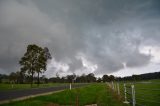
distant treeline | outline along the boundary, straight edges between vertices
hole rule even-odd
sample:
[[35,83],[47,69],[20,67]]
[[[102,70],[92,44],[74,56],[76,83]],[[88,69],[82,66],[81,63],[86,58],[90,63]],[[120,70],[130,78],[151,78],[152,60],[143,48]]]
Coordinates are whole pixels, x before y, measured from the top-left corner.
[[136,80],[134,81],[145,80],[156,79],[160,79],[160,72],[155,72],[151,73],[147,73],[138,75],[134,75],[121,78],[122,77],[117,78],[117,80],[122,81],[132,81]]
[[[80,76],[75,75],[77,74],[68,75],[63,77],[59,77],[57,74],[56,77],[48,78],[44,75],[42,75],[39,79],[40,83],[46,83],[50,82],[57,83],[66,83],[77,82],[81,83],[80,82],[84,83],[85,82],[89,83],[92,82],[96,82],[97,80],[97,79],[93,73],[91,73],[86,75],[84,74]],[[18,71],[19,72],[13,72],[8,75],[2,74],[0,74],[0,83],[30,83],[32,79],[28,74],[22,73]],[[37,79],[38,79],[35,75],[33,78],[33,83],[38,83]]]
[[[40,83],[69,83],[73,82],[80,83],[85,83],[98,82],[102,82],[119,81],[138,81],[145,80],[156,79],[160,79],[160,72],[156,72],[152,73],[149,73],[137,75],[135,75],[124,77],[116,77],[112,75],[103,75],[102,78],[98,77],[100,78],[94,77],[96,76],[92,73],[86,74],[88,75],[83,74],[80,76],[73,73],[72,75],[68,75],[61,77],[60,78],[58,74],[57,73],[56,77],[48,78],[47,79],[44,75],[40,77]],[[30,76],[23,74],[20,72],[14,72],[10,73],[10,75],[0,74],[0,83],[30,83],[31,79]],[[37,77],[33,77],[34,83],[38,83],[37,81]]]

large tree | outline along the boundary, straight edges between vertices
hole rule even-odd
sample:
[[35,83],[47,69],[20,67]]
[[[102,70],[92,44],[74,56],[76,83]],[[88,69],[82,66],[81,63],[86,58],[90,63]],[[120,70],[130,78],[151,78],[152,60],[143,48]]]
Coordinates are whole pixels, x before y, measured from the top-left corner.
[[26,53],[24,55],[19,62],[22,67],[21,69],[25,70],[30,76],[31,78],[31,87],[33,83],[33,77],[36,72],[38,73],[38,85],[39,83],[39,73],[43,72],[42,71],[42,70],[46,70],[47,60],[52,58],[51,57],[51,56],[49,52],[48,48],[44,48],[43,50],[43,48],[38,46],[34,44],[30,44],[32,45],[28,45]]

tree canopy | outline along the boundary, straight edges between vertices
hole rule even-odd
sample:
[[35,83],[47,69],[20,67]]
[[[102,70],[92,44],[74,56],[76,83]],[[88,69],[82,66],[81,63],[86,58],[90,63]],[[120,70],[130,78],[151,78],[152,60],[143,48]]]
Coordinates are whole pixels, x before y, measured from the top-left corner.
[[38,46],[34,44],[30,44],[32,45],[28,45],[26,53],[24,55],[19,62],[22,67],[21,66],[21,70],[25,71],[27,73],[31,76],[31,87],[33,82],[33,77],[36,72],[38,75],[38,85],[39,83],[39,73],[43,73],[41,72],[46,70],[47,62],[48,59],[51,59],[51,53],[50,55],[49,50],[46,46],[43,50],[43,48]]

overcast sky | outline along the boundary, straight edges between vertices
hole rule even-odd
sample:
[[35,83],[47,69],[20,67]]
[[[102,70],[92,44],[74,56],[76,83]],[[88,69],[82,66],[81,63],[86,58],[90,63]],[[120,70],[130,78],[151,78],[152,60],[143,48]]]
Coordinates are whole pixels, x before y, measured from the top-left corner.
[[74,73],[80,75],[84,73],[86,74],[91,72],[100,77],[103,74],[112,74],[118,76],[124,76],[128,75],[159,71],[160,69],[160,0],[0,0],[0,73],[7,74],[14,71],[14,72],[20,69],[18,62],[25,52],[28,44],[36,44],[43,47],[48,47],[52,55],[53,59],[48,62],[48,68],[45,74],[49,77],[55,76],[58,71],[61,76]]

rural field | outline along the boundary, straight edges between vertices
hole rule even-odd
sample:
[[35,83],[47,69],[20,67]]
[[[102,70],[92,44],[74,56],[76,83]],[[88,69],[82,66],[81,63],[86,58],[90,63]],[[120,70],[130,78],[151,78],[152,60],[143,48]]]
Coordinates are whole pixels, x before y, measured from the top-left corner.
[[[135,92],[136,106],[160,106],[160,80],[158,79],[159,80],[154,80],[142,81],[134,83],[133,83],[135,86]],[[132,83],[130,82],[126,82],[127,98],[128,101],[131,101],[132,97],[131,96],[131,87]],[[120,92],[122,97],[124,97],[124,82],[122,83],[121,81],[120,86]]]
[[[74,89],[70,90],[66,90],[48,95],[35,97],[20,101],[16,101],[5,104],[1,104],[0,106],[32,106],[36,105],[43,106],[83,106],[92,104],[96,104],[99,106],[132,106],[132,92],[131,85],[134,84],[135,90],[135,95],[136,105],[134,106],[159,106],[160,104],[159,99],[160,101],[160,81],[159,79],[157,80],[152,80],[136,82],[133,83],[128,81],[129,82],[125,82],[126,86],[126,91],[127,101],[131,103],[127,104],[125,104],[123,103],[124,99],[124,82],[120,82],[119,85],[120,91],[120,95],[117,94],[117,89],[113,91],[106,83],[93,83],[88,85],[84,87]],[[30,85],[28,84],[24,84],[22,85],[15,85],[15,88],[13,88],[19,90],[22,89],[30,89]],[[4,87],[2,88],[0,88],[1,91],[9,91],[13,89],[10,89],[10,87],[12,85],[6,84],[7,85],[3,84],[0,85]],[[64,83],[60,84],[61,83],[55,84],[50,84],[52,83],[48,84],[41,84],[40,86],[41,88],[46,87],[56,86],[60,85],[64,85]],[[114,84],[116,85],[117,83],[115,82]],[[34,85],[35,87],[37,86],[35,85]]]
[[160,0],[0,0],[0,106],[160,106]]
[[36,106],[34,105],[43,106],[54,106],[54,104],[66,106],[82,106],[92,104],[96,104],[99,106],[127,106],[121,102],[118,98],[105,83],[94,83],[96,84],[91,84],[85,87],[69,90],[65,90],[61,92],[54,93],[50,95],[42,96],[37,97],[28,99],[26,100],[14,102],[8,103],[10,104],[6,104],[0,105],[1,106]]

